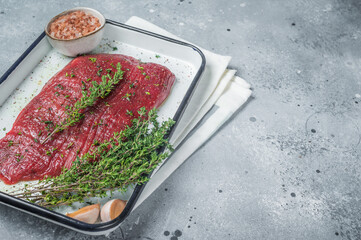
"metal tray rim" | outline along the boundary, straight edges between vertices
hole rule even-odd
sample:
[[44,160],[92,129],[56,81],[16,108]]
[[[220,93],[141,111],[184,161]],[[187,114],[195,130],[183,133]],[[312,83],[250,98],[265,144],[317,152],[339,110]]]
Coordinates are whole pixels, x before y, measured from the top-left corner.
[[[87,234],[100,235],[118,227],[131,212],[146,183],[141,185],[137,185],[134,189],[132,194],[125,208],[119,217],[113,220],[105,223],[95,224],[88,224],[68,217],[64,215],[14,197],[3,192],[0,192],[0,203],[31,214],[44,219],[71,229]],[[144,34],[180,45],[192,48],[201,58],[201,64],[184,97],[173,118],[176,123],[172,128],[170,132],[170,136],[173,133],[178,121],[181,117],[190,99],[205,68],[206,63],[206,59],[202,51],[194,45],[158,34],[138,28],[121,23],[106,18],[106,24],[109,24]],[[40,35],[25,51],[5,73],[0,77],[0,86],[8,77],[33,50],[45,36],[46,36],[44,31]]]

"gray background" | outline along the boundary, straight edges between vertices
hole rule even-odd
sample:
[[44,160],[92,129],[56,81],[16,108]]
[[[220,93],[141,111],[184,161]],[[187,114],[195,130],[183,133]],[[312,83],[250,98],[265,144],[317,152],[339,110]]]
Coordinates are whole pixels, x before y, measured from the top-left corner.
[[[86,6],[98,9],[108,18],[124,23],[132,14],[144,18],[189,41],[220,54],[233,56],[230,66],[252,85],[254,92],[252,99],[203,146],[195,153],[148,198],[126,221],[122,228],[127,239],[176,239],[175,234],[180,239],[360,239],[361,231],[360,149],[361,63],[361,3],[356,0],[343,1],[339,0],[297,1],[228,0],[134,1],[27,1],[23,0],[9,1],[1,0],[0,5],[0,73],[2,75],[40,33],[49,19],[61,11],[77,6]],[[0,205],[0,239],[102,239],[107,237],[89,237]],[[119,229],[109,235],[108,239],[119,239],[122,233]],[[166,237],[164,231],[170,231]]]

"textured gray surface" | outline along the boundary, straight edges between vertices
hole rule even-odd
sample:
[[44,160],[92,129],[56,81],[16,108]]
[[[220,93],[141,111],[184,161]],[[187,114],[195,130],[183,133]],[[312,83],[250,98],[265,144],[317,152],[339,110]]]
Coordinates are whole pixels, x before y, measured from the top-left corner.
[[[177,239],[214,239],[360,239],[361,233],[360,147],[361,107],[361,5],[359,1],[324,0],[316,1],[219,1],[213,0],[149,1],[89,1],[9,1],[1,0],[0,5],[0,74],[4,73],[10,66],[40,33],[48,20],[61,11],[76,6],[88,6],[98,9],[108,18],[124,23],[131,15],[137,15],[158,25],[179,36],[217,53],[232,56],[231,67],[238,70],[238,74],[251,83],[254,90],[254,96],[222,129],[191,157],[149,198],[128,218],[122,228],[127,239]],[[107,237],[91,237],[74,232],[0,205],[0,239],[102,239]],[[106,238],[119,239],[122,232],[118,229]]]

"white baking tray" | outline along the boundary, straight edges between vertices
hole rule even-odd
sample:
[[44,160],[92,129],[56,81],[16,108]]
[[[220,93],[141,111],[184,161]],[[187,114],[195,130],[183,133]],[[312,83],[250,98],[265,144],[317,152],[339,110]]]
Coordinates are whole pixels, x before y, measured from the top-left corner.
[[[172,117],[176,122],[180,120],[183,112],[191,98],[194,89],[205,67],[205,59],[203,53],[193,45],[109,20],[107,20],[104,37],[93,53],[108,53],[129,55],[145,62],[157,63],[167,67],[175,74],[176,80],[169,96],[166,101],[160,108],[158,113],[161,121]],[[11,129],[17,116],[32,98],[37,95],[48,80],[73,59],[56,52],[48,42],[43,32],[39,37],[14,64],[0,79],[0,139]],[[124,194],[115,194],[112,198],[120,198],[128,201],[126,208],[118,218],[108,223],[94,224],[88,224],[66,217],[63,213],[75,211],[84,204],[75,204],[71,207],[61,207],[52,211],[10,196],[6,193],[22,187],[26,182],[19,183],[14,185],[6,185],[0,181],[0,202],[69,228],[88,234],[105,234],[117,228],[129,213],[134,205],[144,186],[133,186]],[[91,199],[90,201],[104,203],[111,198]]]

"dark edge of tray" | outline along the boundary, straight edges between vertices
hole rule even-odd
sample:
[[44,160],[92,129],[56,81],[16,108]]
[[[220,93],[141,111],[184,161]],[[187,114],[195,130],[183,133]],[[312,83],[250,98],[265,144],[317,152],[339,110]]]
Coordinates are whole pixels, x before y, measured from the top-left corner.
[[[64,215],[14,197],[0,191],[0,203],[7,205],[32,214],[44,219],[71,229],[85,233],[101,233],[119,226],[130,213],[144,188],[146,183],[144,184],[135,186],[134,190],[123,211],[116,219],[105,223],[95,224],[88,224],[71,218]],[[170,131],[169,136],[173,133],[178,121],[181,117],[192,96],[205,67],[206,61],[205,57],[201,50],[191,44],[167,37],[148,31],[144,30],[121,23],[107,19],[105,23],[131,30],[167,41],[187,47],[191,48],[199,54],[202,60],[201,66],[198,70],[173,118],[176,123]],[[7,79],[7,78],[46,35],[44,31],[5,73],[0,79],[0,84]]]
[[27,56],[38,44],[45,36],[46,35],[45,32],[44,32],[40,34],[40,35],[25,51],[15,62],[15,63],[11,65],[9,69],[0,77],[0,86],[8,77],[17,67]]

